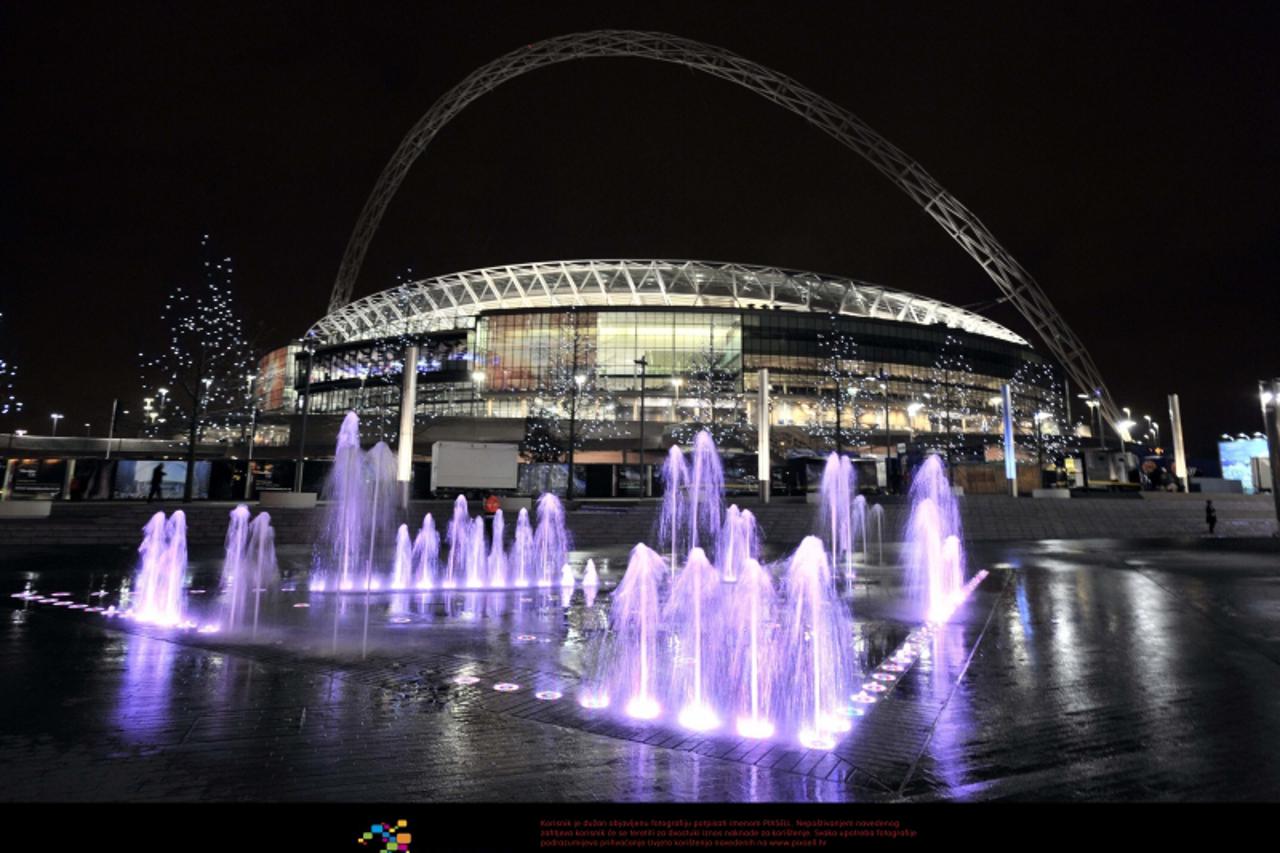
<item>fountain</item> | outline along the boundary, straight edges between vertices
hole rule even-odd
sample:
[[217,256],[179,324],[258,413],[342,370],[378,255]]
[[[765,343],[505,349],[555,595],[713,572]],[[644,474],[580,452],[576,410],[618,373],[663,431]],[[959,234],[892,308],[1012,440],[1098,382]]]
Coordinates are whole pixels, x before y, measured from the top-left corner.
[[184,511],[177,510],[166,520],[163,512],[156,513],[144,528],[144,540],[139,549],[141,556],[136,592],[136,606],[132,608],[132,616],[139,621],[170,627],[184,625],[183,587],[187,565],[186,522]]
[[598,587],[599,583],[598,574],[593,559],[588,559],[585,566],[582,585],[585,589]]
[[449,549],[443,583],[444,589],[452,589],[458,586],[460,581],[464,579],[467,571],[466,556],[470,549],[469,542],[471,534],[471,526],[466,497],[460,494],[455,501],[453,514],[447,530],[447,538]]
[[570,538],[567,531],[563,506],[558,497],[550,493],[545,493],[537,501],[537,525],[533,540],[533,548],[540,586],[551,586],[557,568],[565,565],[570,546]]
[[438,567],[439,545],[439,535],[432,514],[426,513],[422,526],[414,542],[412,559],[415,570],[414,584],[419,591],[432,589]]
[[689,530],[689,551],[701,547],[705,550],[709,548],[714,552],[715,540],[720,533],[724,490],[722,465],[717,448],[709,432],[703,429],[695,437],[692,462],[690,466],[688,483],[689,503],[687,519]]
[[852,496],[855,477],[850,459],[833,452],[828,456],[820,483],[819,527],[829,545],[829,565],[834,569],[843,566],[845,578],[853,578],[852,556],[854,545],[852,521]]
[[799,717],[801,743],[812,749],[831,749],[834,745],[833,735],[848,725],[838,714],[852,684],[852,659],[849,646],[852,633],[848,611],[835,593],[831,582],[832,574],[822,541],[811,536],[804,539],[791,558],[786,581],[787,605],[789,618],[782,657],[787,667],[786,695],[790,697],[792,712]]
[[518,514],[515,533],[509,561],[514,575],[513,582],[518,589],[528,586],[533,580],[533,566],[534,556],[533,533],[527,508],[522,507]]
[[719,632],[711,629],[710,623],[714,617],[715,594],[720,586],[718,573],[701,548],[693,548],[689,553],[684,568],[674,581],[664,616],[669,619],[682,651],[687,647],[692,667],[676,667],[673,673],[674,691],[680,698],[679,722],[687,728],[697,731],[707,731],[720,726],[720,719],[710,703],[711,685],[707,673],[723,671],[717,653],[724,645],[717,641]]
[[613,594],[609,621],[611,633],[610,641],[597,651],[603,656],[593,667],[596,679],[581,700],[585,707],[606,707],[612,694],[625,697],[624,711],[630,716],[639,719],[653,719],[661,713],[659,701],[659,581],[666,569],[661,556],[642,543],[633,547],[623,579]]
[[469,589],[478,589],[485,586],[486,550],[486,540],[483,516],[477,516],[471,520],[471,530],[468,540],[468,548],[465,555],[466,570],[465,575],[465,586]]
[[680,534],[684,520],[686,495],[684,493],[688,480],[688,469],[681,450],[678,445],[671,445],[662,469],[661,477],[664,484],[664,494],[659,524],[659,543],[670,555],[670,571],[673,578],[676,572],[678,563],[677,558]]
[[756,559],[744,559],[738,585],[731,601],[732,614],[728,624],[740,635],[733,638],[734,655],[731,670],[731,681],[745,689],[746,696],[738,696],[737,705],[747,711],[737,718],[737,731],[740,736],[756,739],[772,737],[775,727],[769,719],[770,701],[776,661],[766,653],[764,625],[773,607],[775,595],[771,576]]
[[407,524],[401,524],[397,531],[395,553],[391,582],[389,588],[397,591],[411,588],[412,584],[414,565],[413,545]]
[[506,552],[504,546],[504,518],[502,510],[498,509],[494,515],[492,523],[491,545],[488,560],[488,586],[492,588],[505,588],[508,583],[508,572]]
[[242,624],[246,607],[248,586],[245,569],[247,559],[250,513],[249,507],[241,503],[230,512],[230,520],[224,542],[224,557],[221,581],[223,588],[223,600],[221,625],[233,630]]
[[364,553],[364,541],[369,529],[366,508],[370,498],[359,434],[359,418],[353,410],[347,413],[341,425],[333,464],[322,490],[322,499],[328,502],[323,539],[326,548],[317,547],[317,581],[311,587],[318,591],[328,588],[344,591],[354,589],[356,572]]
[[851,535],[850,539],[854,552],[860,535],[862,543],[862,565],[869,565],[869,551],[867,523],[867,503],[864,495],[858,494],[853,497],[851,508]]
[[244,563],[244,580],[252,583],[254,602],[252,629],[252,636],[256,639],[261,609],[261,596],[279,583],[279,572],[275,550],[275,536],[269,513],[261,512],[253,518],[249,526],[249,538]]
[[934,454],[929,456],[916,472],[909,494],[911,510],[906,530],[903,551],[907,588],[918,609],[918,616],[930,623],[946,622],[964,594],[964,559],[960,543],[962,534],[959,510],[940,456]]
[[747,560],[759,557],[759,545],[755,517],[749,510],[740,510],[736,504],[730,506],[725,515],[725,521],[717,543],[717,565],[724,583],[733,583],[737,581]]
[[868,527],[874,521],[876,533],[878,549],[878,565],[883,565],[884,561],[883,544],[883,526],[884,508],[879,504],[875,504],[870,509],[868,517]]

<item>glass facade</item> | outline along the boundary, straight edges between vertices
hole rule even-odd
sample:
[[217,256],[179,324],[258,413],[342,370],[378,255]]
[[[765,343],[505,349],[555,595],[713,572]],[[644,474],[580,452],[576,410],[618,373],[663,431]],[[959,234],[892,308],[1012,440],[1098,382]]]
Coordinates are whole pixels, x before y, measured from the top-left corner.
[[[883,446],[885,428],[904,438],[915,434],[996,435],[1000,432],[1000,385],[1013,384],[1016,432],[1058,434],[1065,421],[1061,379],[1054,368],[1030,347],[949,327],[791,310],[645,306],[629,308],[568,308],[488,311],[475,318],[473,327],[419,338],[418,415],[517,419],[567,416],[571,400],[582,420],[635,423],[641,418],[639,358],[646,359],[644,421],[660,424],[727,423],[746,425],[754,422],[759,369],[769,369],[773,424],[828,436],[839,421],[842,441]],[[336,413],[350,408],[398,411],[404,338],[337,346],[317,353],[312,374],[312,411]]]

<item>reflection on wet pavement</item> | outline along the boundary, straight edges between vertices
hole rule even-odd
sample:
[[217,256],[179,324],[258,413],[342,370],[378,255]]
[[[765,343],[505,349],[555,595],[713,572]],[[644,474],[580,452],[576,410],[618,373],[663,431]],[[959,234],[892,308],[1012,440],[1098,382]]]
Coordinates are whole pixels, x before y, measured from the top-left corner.
[[[53,548],[7,558],[1,583],[8,608],[0,651],[0,714],[6,762],[0,796],[9,800],[265,799],[270,800],[548,800],[1273,799],[1280,793],[1280,763],[1266,746],[1280,734],[1279,554],[1268,544],[1163,548],[1133,543],[1045,542],[974,547],[969,565],[991,571],[953,621],[925,638],[910,666],[882,682],[889,688],[832,750],[807,750],[795,743],[695,735],[666,724],[625,721],[583,709],[574,700],[589,639],[602,623],[624,554],[594,554],[603,585],[590,605],[579,588],[566,605],[559,590],[381,594],[369,598],[370,632],[367,655],[360,655],[365,596],[281,592],[271,597],[257,641],[142,626],[88,608],[118,606],[133,555],[122,549],[81,553]],[[910,631],[896,569],[867,567],[852,592],[856,662],[867,677],[899,650]],[[188,605],[200,621],[217,613],[216,554],[193,552]],[[306,554],[284,552],[285,579],[300,577]],[[40,598],[13,598],[26,589]]]

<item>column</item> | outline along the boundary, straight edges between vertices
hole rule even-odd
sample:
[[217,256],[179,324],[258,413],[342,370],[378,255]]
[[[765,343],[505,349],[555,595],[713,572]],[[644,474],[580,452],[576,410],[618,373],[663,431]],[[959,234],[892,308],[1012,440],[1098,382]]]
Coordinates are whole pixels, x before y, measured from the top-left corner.
[[397,461],[397,481],[399,488],[400,504],[402,508],[407,508],[410,495],[416,402],[416,381],[419,346],[414,344],[406,348],[403,362],[400,407],[399,439]]

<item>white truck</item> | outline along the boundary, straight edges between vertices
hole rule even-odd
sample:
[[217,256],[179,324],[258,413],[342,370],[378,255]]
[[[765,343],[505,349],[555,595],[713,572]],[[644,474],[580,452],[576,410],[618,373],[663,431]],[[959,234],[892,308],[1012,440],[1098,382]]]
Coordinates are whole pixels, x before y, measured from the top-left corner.
[[442,490],[514,490],[518,484],[518,444],[508,444],[447,441],[437,441],[432,444],[430,488],[433,493]]

